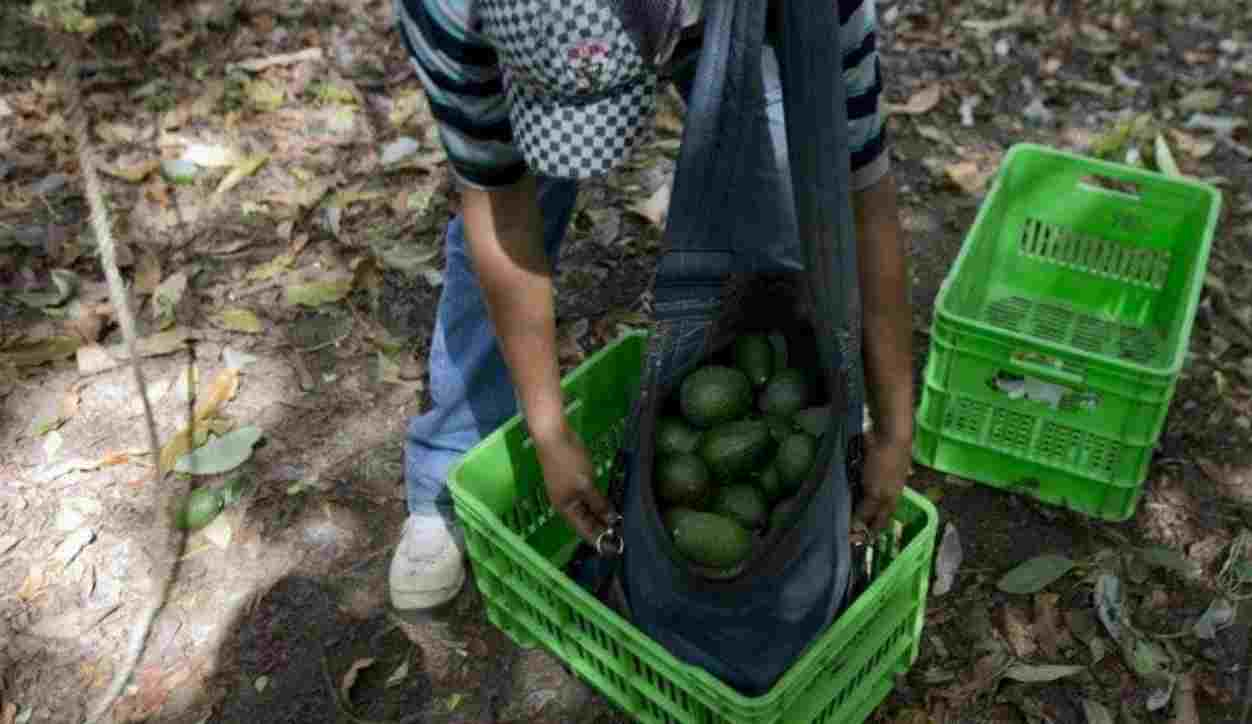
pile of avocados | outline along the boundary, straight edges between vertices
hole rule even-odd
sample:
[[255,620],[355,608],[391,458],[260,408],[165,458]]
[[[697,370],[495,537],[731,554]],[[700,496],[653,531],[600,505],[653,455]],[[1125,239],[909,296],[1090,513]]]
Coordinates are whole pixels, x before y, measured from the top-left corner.
[[744,332],[735,338],[726,354],[691,371],[674,391],[656,422],[654,484],[656,497],[666,529],[679,553],[696,565],[719,570],[731,569],[745,561],[765,534],[785,524],[784,511],[796,510],[794,497],[814,468],[820,437],[828,422],[829,406],[821,404],[818,371],[788,366],[787,341],[782,332]]

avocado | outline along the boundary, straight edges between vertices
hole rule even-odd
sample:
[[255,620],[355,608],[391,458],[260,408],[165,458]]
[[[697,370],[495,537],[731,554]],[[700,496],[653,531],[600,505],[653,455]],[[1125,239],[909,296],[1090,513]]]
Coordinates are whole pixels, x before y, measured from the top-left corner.
[[771,346],[773,353],[773,360],[772,369],[777,372],[788,367],[788,351],[786,338],[781,332],[775,331],[770,334],[768,340]]
[[795,415],[794,420],[796,427],[814,437],[821,437],[828,428],[830,421],[830,405],[825,406],[806,408]]
[[205,487],[191,491],[185,500],[177,518],[178,525],[185,529],[196,530],[209,524],[223,508],[223,501],[221,496],[215,489]]
[[780,415],[789,419],[804,408],[809,403],[812,393],[812,384],[804,373],[797,369],[787,368],[776,373],[761,393],[758,402],[762,413]]
[[747,528],[752,529],[762,528],[766,522],[769,510],[766,500],[757,488],[747,484],[737,484],[720,489],[712,507],[711,511],[734,519]]
[[746,375],[753,386],[760,387],[766,384],[772,375],[774,356],[773,349],[767,338],[760,334],[747,334],[737,337],[734,348],[734,358],[736,367]]
[[773,531],[782,527],[789,519],[794,509],[794,499],[788,499],[778,502],[773,508],[769,517],[769,530]]
[[683,382],[679,390],[680,406],[688,422],[698,428],[705,429],[727,422],[741,418],[749,412],[752,402],[752,387],[746,374],[735,368],[718,365],[707,365],[692,372]]
[[737,420],[724,423],[710,430],[703,436],[698,453],[708,466],[713,476],[723,481],[732,480],[753,470],[760,462],[769,445],[770,437],[767,424],[759,420]]
[[699,512],[695,509],[683,506],[675,506],[666,510],[663,514],[663,521],[667,532],[672,536],[677,525],[680,519],[685,516],[692,513]]
[[775,465],[771,463],[763,469],[757,479],[757,486],[764,497],[767,501],[772,502],[782,497],[785,493],[785,489]]
[[727,568],[739,564],[748,557],[752,547],[752,538],[750,532],[736,520],[713,513],[694,512],[677,517],[672,539],[677,549],[685,556],[697,564],[717,568]]
[[658,495],[664,502],[673,505],[695,506],[705,499],[710,487],[710,471],[703,459],[693,454],[680,454],[659,457],[656,468],[656,483]]
[[767,414],[763,418],[769,428],[772,437],[776,442],[780,442],[788,436],[794,431],[795,427],[791,421],[781,415],[771,414]]
[[694,453],[699,443],[700,433],[679,417],[672,415],[662,416],[658,421],[655,437],[658,455],[677,455]]
[[784,488],[791,490],[798,488],[812,468],[817,454],[817,444],[814,438],[804,433],[797,432],[787,437],[780,445],[774,463]]

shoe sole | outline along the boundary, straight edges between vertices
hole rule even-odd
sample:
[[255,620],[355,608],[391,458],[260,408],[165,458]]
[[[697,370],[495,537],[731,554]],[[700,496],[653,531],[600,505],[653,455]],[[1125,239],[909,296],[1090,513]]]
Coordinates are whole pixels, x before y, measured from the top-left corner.
[[403,591],[390,587],[390,598],[392,607],[399,611],[428,610],[444,605],[456,597],[463,588],[466,578],[466,570],[462,568],[455,583],[450,586],[430,591]]

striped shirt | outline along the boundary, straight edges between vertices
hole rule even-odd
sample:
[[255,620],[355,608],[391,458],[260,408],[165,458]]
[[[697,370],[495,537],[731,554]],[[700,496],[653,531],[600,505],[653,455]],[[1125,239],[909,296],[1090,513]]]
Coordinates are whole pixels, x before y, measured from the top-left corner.
[[[474,188],[489,189],[512,185],[527,172],[526,161],[514,144],[502,74],[490,41],[470,26],[471,0],[394,0],[398,31],[425,92],[452,170],[461,182]],[[842,35],[843,69],[847,92],[848,135],[853,189],[862,189],[878,181],[888,171],[884,119],[881,104],[882,80],[877,41],[876,0],[832,0],[838,3]],[[699,54],[699,43],[681,42],[670,62],[676,64]],[[703,0],[686,0],[686,24],[695,25],[699,20]]]

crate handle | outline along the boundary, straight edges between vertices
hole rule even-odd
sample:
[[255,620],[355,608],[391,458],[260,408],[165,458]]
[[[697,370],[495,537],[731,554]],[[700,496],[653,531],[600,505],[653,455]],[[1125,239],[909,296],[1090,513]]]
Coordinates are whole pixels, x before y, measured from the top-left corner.
[[1010,355],[1010,364],[1020,372],[1033,375],[1055,383],[1078,388],[1083,386],[1085,382],[1084,375],[1031,359],[1024,358],[1019,354]]
[[1118,179],[1112,176],[1096,173],[1082,175],[1078,180],[1078,186],[1086,191],[1111,195],[1135,202],[1140,202],[1142,197],[1139,185],[1132,181]]

